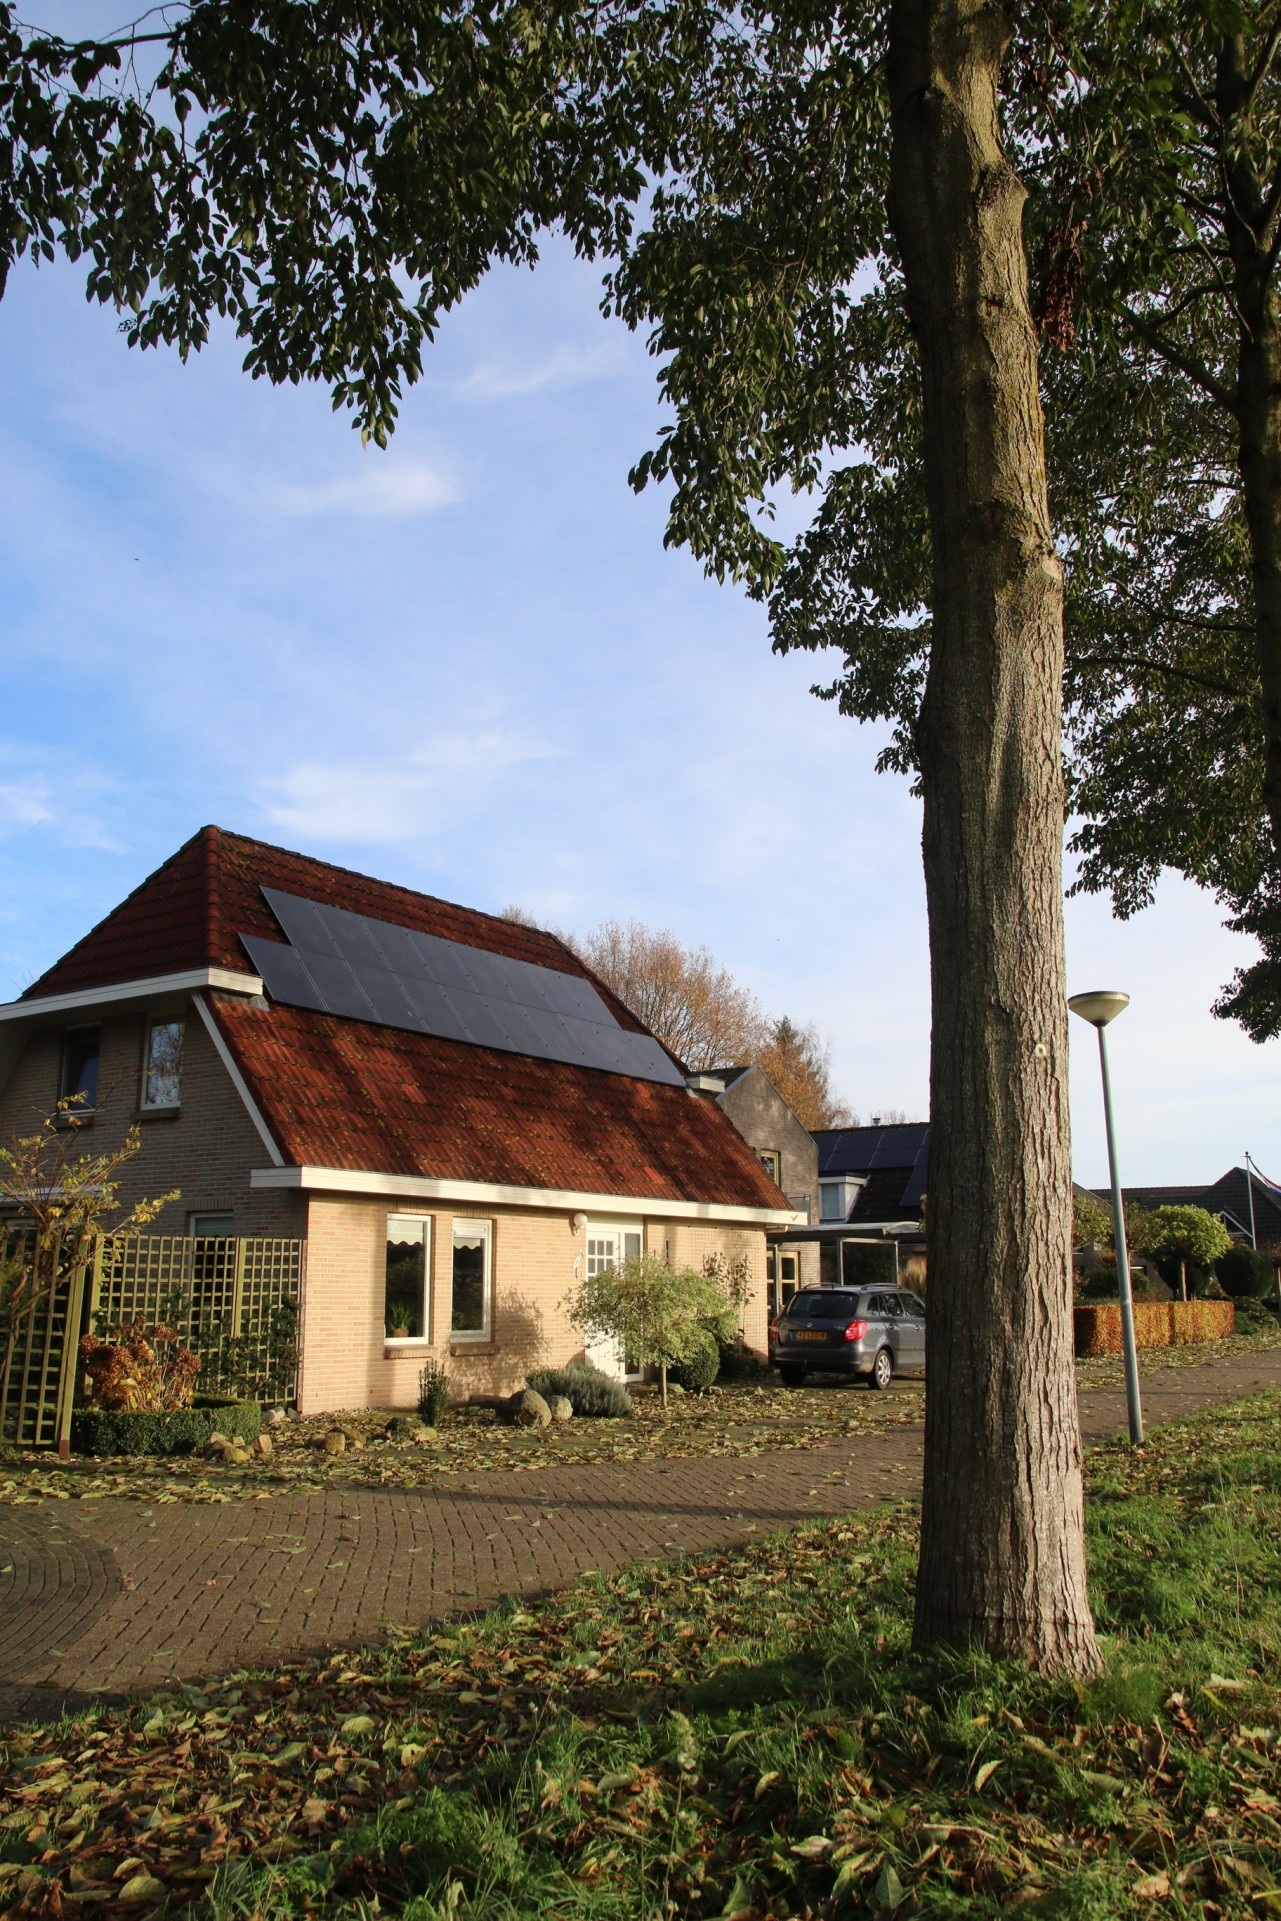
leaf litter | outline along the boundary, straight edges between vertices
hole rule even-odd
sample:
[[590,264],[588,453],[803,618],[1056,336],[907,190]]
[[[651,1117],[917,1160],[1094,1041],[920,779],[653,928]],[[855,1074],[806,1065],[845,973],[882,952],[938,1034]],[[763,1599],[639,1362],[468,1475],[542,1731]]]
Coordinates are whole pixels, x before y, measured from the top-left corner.
[[628,1921],[736,1915],[743,1921],[897,1914],[998,1916],[1012,1908],[1094,1921],[1175,1911],[1235,1919],[1281,1913],[1281,1524],[1280,1395],[1159,1429],[1142,1454],[1111,1445],[1091,1456],[1089,1517],[1093,1594],[1108,1665],[1092,1686],[1042,1680],[970,1653],[914,1657],[909,1646],[916,1520],[905,1506],[881,1509],[721,1554],[584,1581],[566,1593],[361,1652],[249,1674],[6,1736],[0,1773],[0,1908],[14,1916],[185,1914],[253,1920],[404,1913],[409,1921],[524,1921],[543,1916]]

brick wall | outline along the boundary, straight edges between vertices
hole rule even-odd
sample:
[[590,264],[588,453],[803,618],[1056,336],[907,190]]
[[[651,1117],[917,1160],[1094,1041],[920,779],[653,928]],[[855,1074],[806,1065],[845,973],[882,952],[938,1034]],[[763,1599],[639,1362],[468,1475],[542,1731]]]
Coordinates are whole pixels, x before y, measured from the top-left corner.
[[[428,1356],[446,1361],[457,1398],[513,1392],[532,1368],[583,1358],[583,1336],[566,1318],[562,1304],[582,1269],[587,1233],[576,1233],[567,1212],[511,1208],[414,1207],[377,1200],[315,1195],[308,1204],[308,1250],[300,1405],[304,1413],[372,1406],[414,1406],[420,1367]],[[431,1222],[431,1284],[428,1339],[402,1346],[384,1337],[384,1292],[387,1219],[390,1213],[423,1213]],[[454,1219],[492,1222],[492,1341],[466,1344],[449,1337]],[[667,1248],[674,1263],[700,1266],[707,1252],[747,1253],[756,1287],[745,1317],[750,1345],[765,1347],[764,1238],[762,1231],[650,1220],[644,1223],[646,1248],[661,1253]]]
[[[304,1232],[304,1205],[299,1195],[248,1187],[250,1169],[268,1164],[269,1156],[194,1007],[188,1003],[118,1013],[101,1021],[97,1112],[81,1133],[86,1153],[110,1151],[136,1121],[141,1135],[141,1149],[122,1171],[119,1194],[125,1209],[139,1198],[179,1189],[181,1198],[161,1212],[149,1232],[183,1235],[192,1212],[232,1214],[236,1235],[298,1237]],[[58,1100],[64,1028],[60,1026],[33,1032],[0,1094],[0,1138],[35,1131]],[[140,1110],[141,1081],[148,1020],[162,1016],[185,1019],[180,1110],[151,1115]]]

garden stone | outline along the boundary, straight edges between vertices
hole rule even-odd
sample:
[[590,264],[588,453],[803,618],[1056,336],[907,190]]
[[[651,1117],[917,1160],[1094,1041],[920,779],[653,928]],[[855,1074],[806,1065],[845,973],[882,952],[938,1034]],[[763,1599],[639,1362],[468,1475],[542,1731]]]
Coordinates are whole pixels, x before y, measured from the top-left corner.
[[415,1436],[415,1431],[422,1425],[415,1415],[394,1415],[387,1421],[385,1432],[387,1438],[392,1441],[412,1440]]
[[515,1424],[530,1427],[544,1427],[551,1424],[552,1412],[544,1398],[534,1390],[526,1389],[513,1394],[508,1405],[511,1419]]
[[333,1430],[325,1435],[322,1446],[325,1453],[330,1456],[339,1456],[345,1453],[347,1446],[347,1437],[341,1430]]
[[572,1403],[566,1396],[555,1396],[550,1403],[550,1411],[553,1422],[563,1424],[569,1421],[573,1416],[573,1408]]
[[361,1450],[365,1444],[364,1438],[359,1429],[348,1425],[341,1430],[345,1438],[347,1446],[353,1450]]
[[416,1444],[423,1445],[439,1441],[439,1431],[433,1426],[421,1424],[413,1429],[409,1438]]
[[265,1418],[267,1425],[274,1427],[283,1423],[287,1418],[285,1411],[280,1408],[272,1408],[267,1411]]
[[273,1453],[273,1444],[271,1438],[266,1433],[260,1433],[254,1440],[252,1444],[252,1450],[255,1455],[264,1460],[270,1459]]
[[684,1395],[686,1390],[680,1383],[669,1381],[667,1387],[667,1394],[669,1398],[675,1396],[679,1397]]

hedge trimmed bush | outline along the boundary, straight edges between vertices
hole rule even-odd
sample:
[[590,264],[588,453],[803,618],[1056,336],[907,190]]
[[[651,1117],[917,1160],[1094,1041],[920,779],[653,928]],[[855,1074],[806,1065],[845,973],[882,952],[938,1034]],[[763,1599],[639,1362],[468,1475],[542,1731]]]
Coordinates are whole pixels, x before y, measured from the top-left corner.
[[1262,1298],[1271,1292],[1276,1282],[1276,1269],[1271,1257],[1239,1244],[1219,1258],[1215,1265],[1215,1273],[1225,1291],[1236,1299]]
[[79,1454],[103,1456],[159,1456],[190,1453],[207,1442],[215,1430],[229,1438],[252,1442],[261,1431],[261,1405],[254,1401],[220,1401],[208,1399],[182,1409],[157,1412],[90,1408],[73,1411],[70,1436],[72,1448]]
[[668,1365],[667,1372],[668,1381],[677,1385],[689,1392],[705,1392],[715,1380],[720,1367],[720,1347],[716,1338],[708,1329],[699,1329],[692,1339],[690,1350],[683,1358]]
[[588,1364],[572,1364],[561,1368],[536,1370],[527,1376],[526,1385],[549,1403],[556,1397],[562,1396],[569,1400],[576,1417],[601,1418],[625,1418],[634,1414],[632,1399],[624,1386]]
[[[1223,1339],[1233,1333],[1234,1307],[1230,1301],[1199,1300],[1187,1302],[1135,1302],[1133,1307],[1136,1347],[1143,1348],[1174,1346]],[[1120,1304],[1079,1305],[1073,1310],[1075,1352],[1078,1357],[1091,1358],[1122,1353]]]

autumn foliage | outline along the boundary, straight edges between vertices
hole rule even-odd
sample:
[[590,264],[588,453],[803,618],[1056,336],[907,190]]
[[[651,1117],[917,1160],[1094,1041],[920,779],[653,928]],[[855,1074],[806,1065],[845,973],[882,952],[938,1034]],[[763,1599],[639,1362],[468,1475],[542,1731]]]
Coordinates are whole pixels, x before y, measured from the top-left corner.
[[177,1330],[163,1325],[149,1327],[138,1318],[102,1339],[86,1334],[80,1343],[80,1354],[94,1405],[107,1411],[163,1412],[190,1406],[201,1363],[199,1356],[181,1344]]

